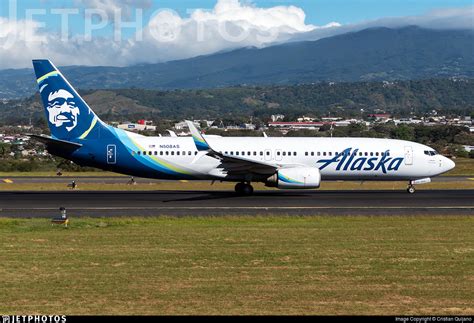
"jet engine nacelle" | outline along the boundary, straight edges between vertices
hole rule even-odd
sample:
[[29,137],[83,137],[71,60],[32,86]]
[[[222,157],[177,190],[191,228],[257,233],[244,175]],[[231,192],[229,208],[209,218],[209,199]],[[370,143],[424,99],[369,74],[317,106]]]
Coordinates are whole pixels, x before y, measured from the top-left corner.
[[265,184],[270,187],[276,187],[282,189],[309,189],[320,188],[321,178],[320,169],[313,167],[296,167],[294,168],[287,168],[278,170],[275,174],[268,178]]

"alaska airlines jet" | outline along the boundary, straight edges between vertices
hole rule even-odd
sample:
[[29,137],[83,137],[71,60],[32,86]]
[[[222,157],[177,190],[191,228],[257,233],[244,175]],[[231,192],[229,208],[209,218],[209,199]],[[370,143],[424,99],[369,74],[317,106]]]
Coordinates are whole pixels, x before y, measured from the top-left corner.
[[237,183],[235,187],[236,192],[243,195],[253,194],[252,182],[263,182],[266,186],[284,189],[316,189],[325,180],[349,180],[408,181],[408,193],[415,193],[414,185],[430,182],[430,178],[441,174],[454,168],[454,162],[427,146],[415,142],[387,139],[355,138],[312,138],[226,137],[202,135],[192,122],[187,121],[192,137],[149,137],[115,128],[102,122],[61,73],[49,60],[34,60],[33,63],[42,100],[52,136],[32,136],[44,143],[51,154],[65,158],[83,166],[89,166],[133,176],[160,179],[228,181]]

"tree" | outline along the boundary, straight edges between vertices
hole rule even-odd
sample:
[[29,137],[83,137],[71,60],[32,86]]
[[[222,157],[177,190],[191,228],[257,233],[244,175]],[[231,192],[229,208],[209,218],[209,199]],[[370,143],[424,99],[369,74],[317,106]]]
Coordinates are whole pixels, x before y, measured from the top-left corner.
[[395,139],[399,139],[403,140],[412,141],[415,139],[415,132],[413,128],[407,125],[402,124],[392,130],[392,137]]

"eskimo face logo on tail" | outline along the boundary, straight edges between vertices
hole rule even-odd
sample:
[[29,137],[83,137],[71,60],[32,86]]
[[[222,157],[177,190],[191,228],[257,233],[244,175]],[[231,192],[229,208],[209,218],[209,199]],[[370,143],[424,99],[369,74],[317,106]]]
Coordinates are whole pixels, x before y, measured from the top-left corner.
[[398,170],[402,163],[404,158],[400,157],[395,158],[389,157],[389,150],[385,151],[381,156],[358,156],[359,149],[346,148],[343,152],[336,154],[336,156],[330,159],[324,159],[317,161],[317,164],[322,163],[319,169],[322,170],[332,164],[337,163],[336,171],[381,171],[385,174],[390,171],[398,171]]
[[57,127],[65,127],[68,132],[69,132],[77,126],[77,120],[80,113],[79,109],[76,105],[74,97],[71,93],[62,89],[57,91],[50,93],[48,97],[48,104],[47,109],[49,117],[49,122]]

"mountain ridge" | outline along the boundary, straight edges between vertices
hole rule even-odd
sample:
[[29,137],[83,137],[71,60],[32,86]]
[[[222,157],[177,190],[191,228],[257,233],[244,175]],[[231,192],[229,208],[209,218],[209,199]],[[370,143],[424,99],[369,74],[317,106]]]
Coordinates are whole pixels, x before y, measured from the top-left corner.
[[[359,31],[342,34],[313,41],[292,42],[263,48],[241,48],[230,51],[198,56],[190,59],[153,64],[141,64],[125,67],[101,66],[94,67],[76,66],[61,67],[62,72],[77,87],[83,89],[100,89],[136,88],[166,90],[204,88],[219,88],[240,85],[285,85],[306,84],[329,81],[337,82],[410,80],[436,78],[459,77],[474,78],[474,32],[470,30],[438,30],[426,29],[414,26],[408,26],[401,28],[373,27]],[[0,72],[0,98],[14,98],[32,95],[36,90],[32,69],[10,70]]]

